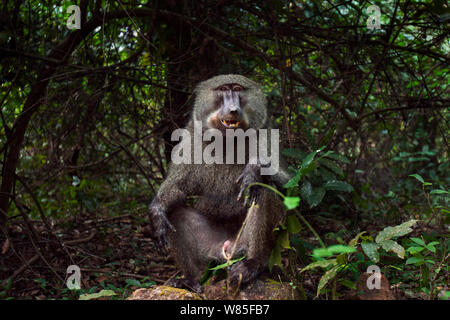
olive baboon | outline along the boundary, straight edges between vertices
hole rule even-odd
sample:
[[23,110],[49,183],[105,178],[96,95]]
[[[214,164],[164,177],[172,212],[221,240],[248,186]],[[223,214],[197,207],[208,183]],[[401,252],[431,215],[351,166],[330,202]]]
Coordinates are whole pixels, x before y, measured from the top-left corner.
[[[256,163],[230,164],[170,164],[167,177],[149,207],[153,234],[158,248],[165,254],[168,242],[175,251],[175,258],[185,277],[184,284],[198,290],[202,273],[211,260],[224,261],[224,252],[228,253],[246,216],[248,209],[243,201],[244,191],[251,183],[258,182],[270,183],[281,187],[288,179],[288,175],[280,169],[276,175],[261,175],[260,170],[263,165],[258,159]],[[194,133],[194,122],[201,121],[203,130],[214,128],[224,133],[226,129],[259,129],[268,128],[267,102],[260,86],[252,80],[240,75],[220,75],[203,82],[195,90],[196,98],[192,116],[186,128],[190,133]],[[284,207],[278,196],[265,188],[252,185],[248,190],[249,199],[257,202],[256,211],[249,217],[238,242],[234,257],[244,254],[247,258],[234,264],[229,275],[231,284],[247,283],[255,278],[267,263],[274,242],[272,231],[284,217]],[[192,208],[187,207],[186,202],[187,196],[198,196],[198,201]]]

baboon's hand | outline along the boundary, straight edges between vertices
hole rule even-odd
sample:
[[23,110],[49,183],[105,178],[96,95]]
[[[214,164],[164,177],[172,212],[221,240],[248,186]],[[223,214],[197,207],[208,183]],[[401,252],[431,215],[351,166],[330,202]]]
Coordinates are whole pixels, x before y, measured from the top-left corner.
[[167,232],[168,228],[175,232],[175,229],[168,219],[166,213],[158,201],[153,201],[149,208],[150,218],[150,222],[152,230],[152,237],[155,242],[158,251],[163,255],[167,255],[168,241]]
[[[261,187],[256,185],[249,187],[247,191],[247,188],[247,187],[253,183],[258,182],[262,182],[262,178],[260,172],[260,165],[256,164],[247,164],[244,169],[241,175],[237,179],[236,183],[240,183],[241,187],[237,200],[240,201],[244,196],[244,205],[251,204],[254,202],[257,203],[259,196]],[[245,194],[246,190],[248,194]]]

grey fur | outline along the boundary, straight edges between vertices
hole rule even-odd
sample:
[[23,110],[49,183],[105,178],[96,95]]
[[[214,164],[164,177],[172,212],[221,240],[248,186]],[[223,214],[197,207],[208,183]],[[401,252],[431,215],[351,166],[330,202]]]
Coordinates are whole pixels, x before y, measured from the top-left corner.
[[[285,183],[289,176],[282,171],[270,181],[264,181],[252,165],[238,164],[229,165],[213,164],[170,164],[168,174],[150,207],[151,218],[156,235],[164,247],[164,238],[167,226],[164,222],[162,215],[166,215],[176,231],[168,230],[169,241],[175,252],[175,258],[190,285],[196,287],[205,268],[210,260],[223,261],[221,250],[225,241],[236,237],[248,210],[242,201],[236,199],[242,187],[236,182],[242,174],[246,182],[259,181],[275,183],[279,186]],[[249,220],[238,244],[238,254],[246,254],[246,259],[235,264],[231,271],[231,279],[235,282],[241,272],[244,284],[255,278],[267,262],[274,243],[272,231],[285,216],[284,206],[277,195],[265,188],[259,188],[258,207]],[[193,137],[193,120],[201,120],[205,129],[209,126],[206,120],[215,110],[215,100],[214,89],[225,84],[238,84],[247,89],[240,96],[244,102],[243,111],[250,128],[267,128],[267,102],[260,85],[242,75],[221,75],[200,83],[195,91],[196,97],[192,118],[187,127]],[[187,208],[186,201],[188,196],[199,196],[194,208]]]

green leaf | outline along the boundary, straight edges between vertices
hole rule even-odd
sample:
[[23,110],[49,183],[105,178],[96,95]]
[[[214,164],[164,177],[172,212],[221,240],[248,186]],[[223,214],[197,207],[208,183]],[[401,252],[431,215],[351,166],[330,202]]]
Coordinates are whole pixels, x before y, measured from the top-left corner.
[[425,243],[422,239],[418,238],[410,238],[410,240],[411,240],[417,244],[419,244],[419,245],[424,247],[425,245]]
[[269,271],[271,271],[274,265],[282,266],[281,265],[281,252],[280,247],[281,246],[277,245],[272,249],[269,259]]
[[312,256],[316,258],[320,258],[329,257],[333,255],[333,253],[326,248],[318,248],[313,250]]
[[288,231],[284,231],[280,233],[278,237],[278,243],[279,243],[281,247],[288,249],[292,249],[291,248],[289,240],[289,235]]
[[379,243],[386,252],[392,251],[393,252],[397,254],[398,256],[399,257],[403,259],[404,258],[405,250],[403,247],[396,242],[392,240],[385,240]]
[[305,179],[300,189],[300,194],[303,199],[307,199],[311,197],[312,193],[312,186],[309,180]]
[[351,162],[344,156],[333,152],[333,153],[328,154],[326,157],[348,164]]
[[230,261],[229,265],[228,262],[222,264],[214,267],[213,268],[209,268],[209,270],[215,271],[221,269],[223,269],[229,266],[230,264],[230,266],[239,261],[243,260],[246,257],[244,256],[238,258],[230,260]]
[[299,160],[303,160],[306,156],[308,154],[298,149],[289,148],[287,149],[282,150],[282,154],[288,157],[294,158]]
[[327,190],[333,190],[340,191],[349,192],[353,191],[353,187],[347,183],[343,181],[336,180],[332,180],[325,183],[324,188]]
[[444,300],[450,300],[450,291],[447,291],[443,290],[439,293],[438,297],[439,295],[439,299]]
[[320,204],[323,199],[326,192],[324,188],[320,187],[316,188],[314,188],[309,198],[306,198],[306,200],[311,208],[312,208]]
[[379,255],[378,250],[379,246],[377,243],[369,242],[363,242],[362,241],[361,246],[364,252],[373,262],[378,263],[379,259]]
[[141,287],[141,284],[139,280],[135,279],[126,279],[126,281],[125,281],[127,285]]
[[297,186],[298,184],[298,183],[303,175],[304,174],[300,171],[302,170],[298,170],[295,176],[288,181],[283,187],[286,188],[292,188]]
[[410,257],[410,258],[406,260],[405,264],[407,265],[412,264],[422,264],[424,263],[424,259],[420,257]]
[[301,230],[301,226],[299,221],[297,217],[294,215],[291,214],[287,216],[286,221],[287,230],[291,233],[295,234],[299,232]]
[[448,194],[449,192],[445,190],[439,189],[433,189],[435,190],[431,190],[430,193],[431,194]]
[[283,201],[285,206],[288,210],[290,210],[294,209],[299,206],[300,198],[298,197],[285,197]]
[[356,251],[357,250],[353,247],[339,244],[337,245],[333,245],[329,247],[328,246],[328,250],[334,254],[347,253],[352,253]]
[[334,279],[339,271],[341,266],[340,265],[336,265],[326,272],[321,278],[318,285],[316,297],[320,294],[320,292],[330,280]]
[[336,259],[331,259],[329,260],[323,260],[314,262],[309,264],[300,271],[300,273],[313,269],[317,268],[319,267],[324,269],[328,267],[329,266],[333,266],[337,264]]
[[408,175],[415,178],[423,184],[425,182],[423,178],[418,174],[411,174],[413,175]]
[[397,226],[393,227],[387,227],[378,233],[375,240],[378,243],[382,242],[389,239],[399,237],[407,234],[411,232],[412,230],[410,227],[417,223],[418,220],[413,219]]
[[316,150],[307,155],[302,162],[302,168],[305,168],[309,166],[312,162],[316,154],[322,150],[319,149],[317,150]]
[[342,177],[344,174],[343,170],[333,161],[325,158],[322,158],[318,160],[321,165],[323,165],[338,175]]
[[302,185],[302,186],[300,190],[300,194],[305,201],[306,199],[306,201],[310,207],[311,208],[318,205],[322,200],[325,194],[325,190],[322,188],[314,188],[313,190],[311,183],[307,180],[305,180]]
[[412,246],[414,247],[410,247],[406,249],[406,251],[412,254],[419,253],[425,249],[426,248],[422,247]]
[[88,294],[84,294],[80,295],[79,300],[88,300],[111,296],[117,295],[114,291],[110,290],[101,290],[100,292],[96,293]]
[[317,258],[328,257],[333,256],[331,255],[337,254],[346,253],[345,254],[354,252],[357,250],[353,247],[347,246],[338,244],[340,245],[333,245],[327,248],[318,248],[313,250],[313,254],[312,255]]

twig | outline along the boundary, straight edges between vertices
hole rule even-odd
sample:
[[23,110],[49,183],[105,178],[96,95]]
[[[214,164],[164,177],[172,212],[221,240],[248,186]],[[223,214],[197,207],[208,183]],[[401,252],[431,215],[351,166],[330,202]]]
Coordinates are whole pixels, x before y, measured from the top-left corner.
[[[127,277],[131,277],[139,279],[149,279],[149,276],[145,276],[137,274],[128,273],[124,273],[119,271],[106,270],[102,269],[86,268],[80,268],[81,271],[85,272],[110,273],[113,275],[118,275]],[[154,282],[165,283],[165,280],[160,279],[151,277],[153,278],[150,279],[156,281]]]

